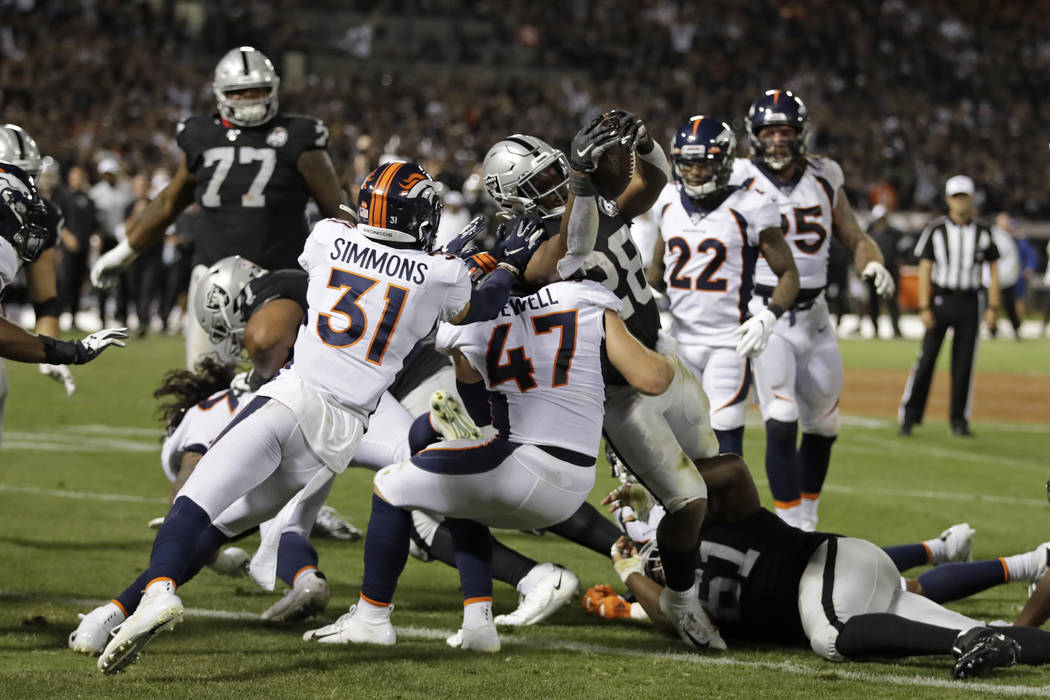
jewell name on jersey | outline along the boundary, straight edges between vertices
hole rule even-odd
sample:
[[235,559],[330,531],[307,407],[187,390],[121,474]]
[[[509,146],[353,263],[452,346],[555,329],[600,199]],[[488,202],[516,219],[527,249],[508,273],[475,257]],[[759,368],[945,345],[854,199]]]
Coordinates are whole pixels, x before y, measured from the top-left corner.
[[535,311],[554,306],[560,303],[559,299],[555,297],[552,291],[549,287],[544,287],[534,294],[526,297],[511,297],[500,313],[500,317],[512,317],[530,310]]

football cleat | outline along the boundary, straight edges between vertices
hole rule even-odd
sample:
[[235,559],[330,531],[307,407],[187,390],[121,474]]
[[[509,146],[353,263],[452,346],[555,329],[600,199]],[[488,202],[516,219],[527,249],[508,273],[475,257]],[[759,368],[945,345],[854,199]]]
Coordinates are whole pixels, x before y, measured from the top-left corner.
[[1019,657],[1022,648],[1016,641],[989,627],[976,627],[960,633],[954,642],[952,652],[957,661],[951,672],[952,679],[963,679],[986,675],[994,668],[1014,666]]
[[330,599],[330,591],[326,580],[322,574],[315,570],[308,570],[297,577],[292,588],[285,593],[282,598],[261,614],[261,619],[269,621],[293,621],[302,620],[324,611]]
[[333,539],[343,541],[357,541],[362,539],[363,533],[344,519],[335,509],[329,506],[321,506],[311,531],[311,537]]
[[561,565],[548,562],[536,566],[551,569],[525,594],[520,596],[518,607],[510,613],[496,616],[494,620],[496,625],[513,626],[523,626],[535,624],[547,618],[576,595],[579,589],[579,580],[576,575]]
[[303,640],[329,644],[360,643],[382,645],[394,645],[396,641],[396,633],[389,619],[382,623],[366,621],[358,612],[358,605],[352,605],[348,612],[339,617],[334,623],[314,630],[307,631],[303,636]]
[[446,639],[446,643],[453,648],[460,648],[465,650],[492,653],[500,651],[501,646],[498,633],[494,624],[490,623],[472,629],[462,628]]
[[236,547],[228,547],[217,553],[216,558],[207,566],[221,575],[232,577],[243,577],[248,575],[248,567],[250,566],[251,556],[243,549]]
[[945,545],[945,550],[942,558],[938,561],[931,560],[930,564],[939,564],[949,562],[955,562],[972,561],[972,541],[975,531],[967,522],[951,526],[938,537]]
[[96,656],[101,654],[109,640],[111,633],[124,619],[123,611],[112,602],[98,607],[86,614],[78,614],[80,622],[76,630],[70,633],[68,640],[69,648],[76,652]]
[[725,650],[727,646],[701,604],[698,595],[697,584],[695,583],[690,589],[681,593],[667,588],[662,591],[659,600],[660,610],[668,619],[683,640],[698,649],[709,649]]
[[157,530],[162,526],[166,516],[158,516],[148,521],[147,526],[150,529]]
[[116,628],[114,636],[100,656],[97,667],[103,674],[112,674],[123,670],[137,661],[147,643],[160,631],[169,631],[183,619],[183,606],[181,600],[175,593],[173,584],[165,585],[154,584],[144,595],[136,612]]
[[480,430],[466,413],[460,403],[453,394],[442,391],[436,391],[431,395],[430,406],[430,420],[432,425],[446,440],[467,439],[481,439],[482,435]]
[[1038,581],[1045,575],[1050,567],[1050,542],[1045,542],[1027,554],[1032,558],[1034,565],[1033,569],[1034,574],[1028,587],[1028,597],[1034,595]]

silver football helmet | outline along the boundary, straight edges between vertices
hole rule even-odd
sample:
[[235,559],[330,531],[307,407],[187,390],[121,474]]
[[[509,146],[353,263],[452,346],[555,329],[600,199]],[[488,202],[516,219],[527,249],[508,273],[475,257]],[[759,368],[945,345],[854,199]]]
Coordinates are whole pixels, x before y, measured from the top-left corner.
[[243,258],[235,255],[223,259],[212,265],[197,285],[192,302],[197,319],[207,333],[212,343],[220,346],[224,356],[237,358],[243,348],[244,330],[247,322],[248,296],[248,285],[254,279],[267,274],[266,270]]
[[19,126],[8,123],[0,126],[0,162],[10,163],[18,166],[28,174],[35,179],[41,170],[42,160],[39,149],[34,139]]
[[[278,110],[278,90],[280,81],[270,60],[262,53],[250,46],[243,46],[230,50],[218,63],[215,70],[213,88],[220,115],[227,121],[235,125],[248,127],[261,125],[274,117]],[[268,96],[255,99],[230,99],[227,93],[251,88],[269,88]]]
[[568,193],[569,165],[563,153],[536,137],[520,134],[515,134],[501,140],[490,148],[483,161],[482,176],[485,189],[502,209],[528,212],[536,210],[545,219],[561,216],[565,209]]

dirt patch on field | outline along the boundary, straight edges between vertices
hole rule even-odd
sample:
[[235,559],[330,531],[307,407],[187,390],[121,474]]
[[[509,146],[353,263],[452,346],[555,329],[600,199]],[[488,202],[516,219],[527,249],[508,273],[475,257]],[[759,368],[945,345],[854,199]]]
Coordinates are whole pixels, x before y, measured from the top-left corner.
[[[1050,424],[1050,376],[995,373],[978,373],[975,377],[972,418],[975,422],[982,420],[1006,422]],[[908,370],[883,370],[850,368],[846,370],[840,409],[843,413],[854,415],[897,416],[897,410],[908,374]],[[949,411],[950,374],[946,371],[937,371],[934,377],[925,414],[926,419],[947,420]]]

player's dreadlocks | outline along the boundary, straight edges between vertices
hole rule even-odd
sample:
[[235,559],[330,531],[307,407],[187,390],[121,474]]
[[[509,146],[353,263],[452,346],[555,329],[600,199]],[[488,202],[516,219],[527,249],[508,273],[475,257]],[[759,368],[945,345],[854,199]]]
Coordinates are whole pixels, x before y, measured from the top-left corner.
[[227,388],[236,372],[236,365],[222,363],[210,357],[204,357],[197,362],[194,370],[176,369],[171,370],[164,375],[161,386],[153,392],[154,397],[159,399],[168,396],[174,397],[172,401],[160,405],[157,410],[158,417],[166,424],[166,434],[170,435],[180,424],[187,410],[217,391]]

